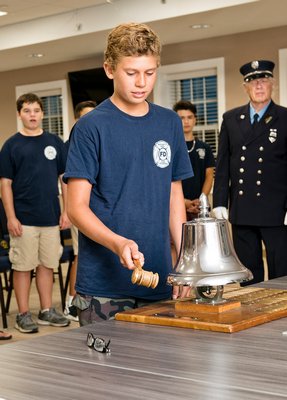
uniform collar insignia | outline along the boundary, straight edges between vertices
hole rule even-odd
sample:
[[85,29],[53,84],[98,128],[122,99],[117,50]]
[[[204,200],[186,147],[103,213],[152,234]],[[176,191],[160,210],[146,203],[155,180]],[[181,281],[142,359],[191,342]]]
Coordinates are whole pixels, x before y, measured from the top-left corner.
[[270,116],[266,116],[264,120],[267,125],[270,121],[271,123],[271,121],[273,117],[269,115]]

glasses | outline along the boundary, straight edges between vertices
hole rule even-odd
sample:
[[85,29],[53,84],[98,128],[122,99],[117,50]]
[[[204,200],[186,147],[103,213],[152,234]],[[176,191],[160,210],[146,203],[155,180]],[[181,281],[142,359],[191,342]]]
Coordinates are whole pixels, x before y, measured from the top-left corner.
[[90,331],[87,336],[87,346],[94,349],[95,350],[102,353],[110,353],[109,345],[110,343],[110,339],[107,343],[103,338],[95,337]]
[[252,86],[263,85],[267,85],[270,81],[270,79],[268,78],[257,78],[259,79],[254,79],[248,82],[249,85]]

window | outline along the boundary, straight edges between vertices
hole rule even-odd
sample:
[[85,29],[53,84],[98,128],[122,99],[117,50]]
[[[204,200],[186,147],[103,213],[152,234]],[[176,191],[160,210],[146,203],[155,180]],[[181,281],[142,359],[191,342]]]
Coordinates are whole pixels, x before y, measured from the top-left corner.
[[173,104],[179,100],[188,100],[194,103],[197,108],[197,124],[194,132],[198,138],[208,143],[216,156],[218,148],[218,134],[225,103],[223,59],[214,59],[197,62],[193,62],[166,66],[159,69],[159,74],[157,84],[155,88],[154,95],[155,102],[171,109]]
[[[30,92],[37,94],[43,102],[44,110],[44,118],[42,124],[43,129],[55,134],[62,138],[65,142],[69,136],[68,111],[67,85],[65,80],[56,81],[20,86],[16,87],[16,95],[17,99],[22,94]],[[18,131],[21,127],[21,122],[18,120]]]
[[44,116],[42,124],[43,129],[55,134],[63,138],[63,129],[62,106],[62,95],[55,95],[51,96],[40,96],[43,103],[44,109]]

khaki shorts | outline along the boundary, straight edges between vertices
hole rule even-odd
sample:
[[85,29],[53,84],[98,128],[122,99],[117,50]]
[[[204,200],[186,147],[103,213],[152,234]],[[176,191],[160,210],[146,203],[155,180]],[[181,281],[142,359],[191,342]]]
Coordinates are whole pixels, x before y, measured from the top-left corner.
[[18,237],[10,237],[10,246],[9,257],[12,264],[12,268],[18,271],[30,271],[34,269],[39,265],[54,269],[59,266],[59,260],[62,254],[63,249],[60,240],[60,233],[59,226],[48,227],[22,226],[23,230],[22,236]]
[[71,231],[72,243],[74,255],[77,256],[78,254],[78,230],[73,224],[71,227]]

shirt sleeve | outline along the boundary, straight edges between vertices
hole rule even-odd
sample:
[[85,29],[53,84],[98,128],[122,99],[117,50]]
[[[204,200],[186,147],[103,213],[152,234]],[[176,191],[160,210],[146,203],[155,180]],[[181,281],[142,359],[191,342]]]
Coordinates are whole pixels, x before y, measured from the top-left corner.
[[206,166],[204,167],[208,168],[215,167],[215,159],[211,148],[206,142],[206,156],[205,161],[206,159]]
[[14,172],[12,159],[12,155],[9,144],[6,141],[3,146],[0,153],[0,177],[7,178],[13,180],[14,178]]
[[173,169],[172,180],[175,181],[186,179],[194,176],[194,174],[190,161],[187,150],[183,132],[182,123],[179,117],[176,115],[177,119],[175,128],[176,132],[176,144],[175,148],[176,148],[175,154],[173,162]]
[[96,183],[96,179],[99,169],[98,148],[99,142],[97,134],[91,131],[88,126],[81,127],[83,126],[79,122],[73,127],[73,133],[70,138],[69,145],[69,149],[68,153],[65,173],[63,179],[66,184],[69,178],[78,178],[87,179],[92,185]]

